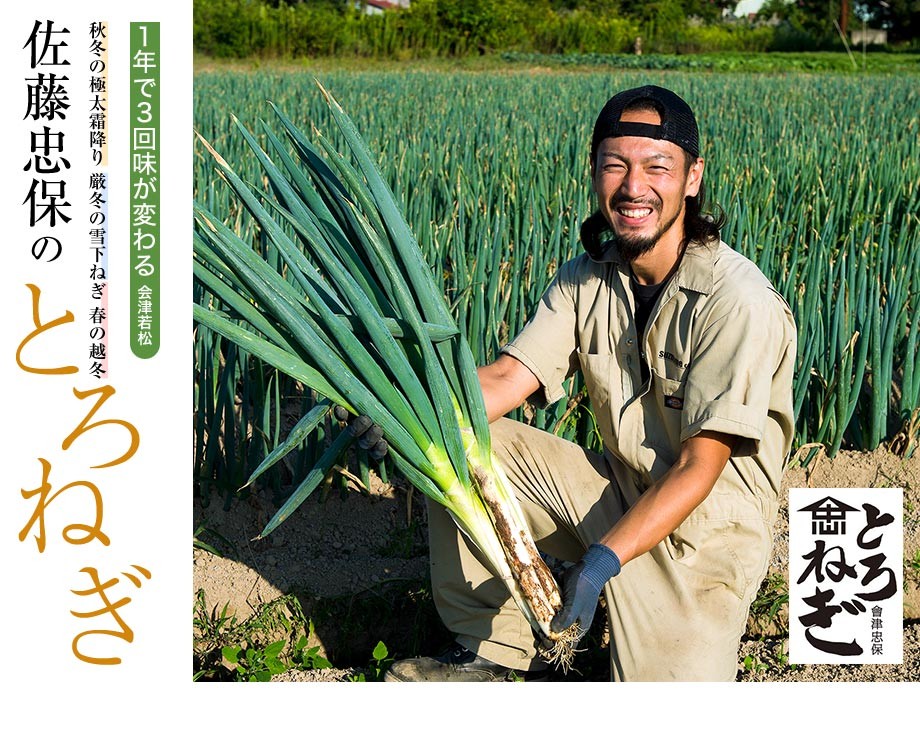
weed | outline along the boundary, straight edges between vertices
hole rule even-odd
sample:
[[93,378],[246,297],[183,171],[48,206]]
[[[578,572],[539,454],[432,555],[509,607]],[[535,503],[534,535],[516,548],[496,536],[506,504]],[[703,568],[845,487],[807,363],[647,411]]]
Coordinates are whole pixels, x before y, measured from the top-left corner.
[[193,624],[198,634],[195,640],[217,640],[226,629],[231,629],[236,626],[236,616],[228,615],[227,611],[229,604],[225,604],[222,610],[218,614],[216,606],[210,613],[207,609],[204,590],[198,589],[195,602]]
[[382,681],[385,674],[394,660],[389,654],[388,648],[382,641],[378,641],[372,652],[369,666],[366,670],[367,674],[365,672],[349,675],[348,680],[352,682],[365,682],[368,680],[367,675],[368,673],[373,681]]
[[753,672],[769,670],[769,666],[754,655],[746,655],[743,661],[743,670]]
[[347,666],[363,667],[368,654],[379,640],[384,640],[393,654],[402,657],[428,654],[450,640],[451,636],[437,616],[428,580],[390,578],[354,595],[317,599],[311,608],[311,615],[323,637],[329,657],[340,667]]
[[914,556],[908,562],[908,567],[915,575],[920,576],[920,549],[914,552]]
[[314,632],[313,622],[306,617],[298,600],[292,596],[284,596],[261,607],[252,617],[241,622],[227,612],[228,607],[208,609],[203,591],[199,591],[196,597],[194,622],[195,628],[194,646],[195,666],[194,680],[227,681],[264,681],[291,668],[308,669],[330,668],[331,664],[320,652],[320,646],[308,646]]
[[384,675],[393,662],[393,658],[389,657],[389,651],[383,642],[379,640],[372,653],[372,657],[370,669],[375,681],[382,681]]
[[237,646],[224,646],[221,651],[224,659],[233,666],[234,680],[238,681],[261,682],[269,681],[273,675],[282,673],[288,669],[288,665],[280,658],[286,643],[283,639],[272,643],[263,648],[255,647],[249,644],[245,647]]
[[775,658],[776,664],[779,670],[786,670],[793,671],[798,670],[802,667],[798,664],[792,664],[789,662],[788,639],[783,639],[773,648],[773,657]]
[[332,664],[324,657],[319,654],[320,647],[318,646],[307,648],[308,640],[307,636],[302,636],[293,647],[291,662],[294,667],[303,670],[319,670],[332,667]]
[[778,573],[773,573],[765,578],[751,606],[750,613],[756,620],[761,622],[774,620],[781,610],[783,606],[789,603],[788,586],[784,577]]
[[801,668],[801,664],[793,664],[789,662],[789,651],[788,638],[775,638],[765,637],[756,639],[757,645],[755,650],[744,656],[739,665],[738,678],[745,680],[742,675],[746,673],[754,675],[766,675],[757,677],[753,680],[772,680],[779,674],[786,672],[796,671]]
[[225,604],[219,612],[216,606],[210,611],[207,606],[203,589],[196,593],[196,599],[193,611],[194,640],[193,653],[195,669],[193,681],[214,679],[222,669],[220,649],[233,635],[238,626],[236,617],[227,613],[229,604]]
[[285,654],[286,640],[277,640],[264,647],[255,647],[249,644],[245,647],[237,646],[226,646],[221,650],[224,660],[234,666],[234,677],[235,681],[269,681],[271,677],[293,668],[304,670],[331,668],[332,664],[320,653],[320,646],[307,647],[314,632],[313,624],[311,620],[308,625],[308,633],[301,635]]
[[878,488],[889,488],[895,486],[894,480],[880,468],[878,468],[876,474],[875,480],[873,483],[873,487]]
[[221,552],[219,548],[212,543],[205,541],[202,536],[211,536],[215,542],[219,542],[222,547],[230,551],[234,549],[234,545],[222,535],[204,526],[199,526],[195,531],[193,535],[193,548],[201,549],[219,557],[223,557],[227,554]]
[[253,616],[247,622],[251,628],[269,632],[273,632],[281,629],[290,635],[299,628],[308,629],[308,621],[303,611],[299,600],[295,596],[289,595],[280,597],[260,607]]
[[309,670],[331,668],[332,664],[324,657],[319,654],[320,646],[307,647],[310,640],[314,634],[314,626],[312,620],[309,623],[309,630],[307,635],[302,635],[293,646],[290,660],[294,667],[304,670]]

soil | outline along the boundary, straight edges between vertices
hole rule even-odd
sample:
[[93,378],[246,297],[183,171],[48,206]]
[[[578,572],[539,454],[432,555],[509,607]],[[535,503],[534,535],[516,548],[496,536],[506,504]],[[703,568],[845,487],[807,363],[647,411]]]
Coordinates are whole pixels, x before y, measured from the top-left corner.
[[[199,496],[195,505],[196,538],[220,553],[194,549],[194,589],[196,597],[203,595],[207,609],[245,620],[283,596],[292,597],[317,627],[310,640],[339,668],[288,671],[272,680],[289,681],[346,681],[368,673],[369,654],[379,639],[386,643],[395,657],[426,653],[449,642],[449,635],[437,619],[428,590],[425,503],[400,479],[385,485],[372,473],[371,491],[361,491],[356,477],[346,473],[318,496],[312,497],[266,539],[255,538],[277,509],[272,492],[264,489],[239,494],[225,511],[225,496],[213,490],[205,503]],[[905,566],[904,660],[900,665],[788,667],[785,657],[787,650],[785,609],[769,621],[751,621],[739,654],[738,681],[920,681],[920,576],[910,564]],[[782,496],[792,487],[904,487],[905,560],[912,560],[920,547],[920,452],[906,461],[881,448],[871,453],[841,452],[833,459],[818,454],[807,466],[788,470]],[[787,577],[788,535],[785,515],[781,514],[770,573]],[[586,673],[554,677],[560,680],[606,680],[604,648],[598,647]]]

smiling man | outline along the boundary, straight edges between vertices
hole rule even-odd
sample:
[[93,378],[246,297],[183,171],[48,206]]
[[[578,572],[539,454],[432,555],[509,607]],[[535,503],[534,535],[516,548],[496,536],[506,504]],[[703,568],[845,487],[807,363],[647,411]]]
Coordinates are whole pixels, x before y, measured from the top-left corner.
[[[781,481],[793,435],[792,379],[796,336],[791,310],[754,264],[720,241],[721,222],[703,213],[705,190],[696,119],[685,101],[665,88],[646,86],[616,94],[603,108],[594,126],[590,157],[591,178],[599,209],[583,223],[581,237],[585,252],[562,266],[526,327],[480,375],[496,451],[516,491],[540,549],[573,564],[563,583],[564,606],[552,624],[559,632],[573,624],[589,629],[601,594],[606,600],[611,636],[611,675],[614,680],[731,680],[736,674],[738,648],[752,600],[767,569]],[[531,679],[543,669],[531,629],[506,593],[442,508],[429,504],[432,587],[440,616],[456,637],[456,645],[442,656],[396,662],[387,677],[391,681],[503,679],[514,673]],[[598,455],[546,433],[501,417],[528,399],[538,407],[564,397],[563,383],[581,371],[605,447]]]

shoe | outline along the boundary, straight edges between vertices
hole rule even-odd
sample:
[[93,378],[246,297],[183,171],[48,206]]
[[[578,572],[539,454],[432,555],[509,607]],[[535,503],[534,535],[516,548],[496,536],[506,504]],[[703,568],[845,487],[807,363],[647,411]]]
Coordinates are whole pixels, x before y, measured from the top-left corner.
[[384,676],[385,682],[479,682],[524,681],[546,681],[546,671],[524,671],[502,666],[479,656],[458,643],[454,643],[445,653],[436,657],[420,657],[396,661]]

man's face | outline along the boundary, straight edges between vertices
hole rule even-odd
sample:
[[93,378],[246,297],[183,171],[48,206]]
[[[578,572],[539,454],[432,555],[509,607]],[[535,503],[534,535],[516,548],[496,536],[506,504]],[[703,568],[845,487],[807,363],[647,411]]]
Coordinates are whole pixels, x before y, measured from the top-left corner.
[[[598,146],[596,161],[592,166],[593,187],[599,199],[600,209],[616,236],[620,253],[629,262],[659,246],[677,248],[684,236],[683,221],[686,197],[696,196],[699,192],[703,170],[703,159],[691,159],[678,145],[669,141],[633,136],[605,138]],[[641,110],[623,113],[620,121],[639,122],[660,125],[658,112]]]

